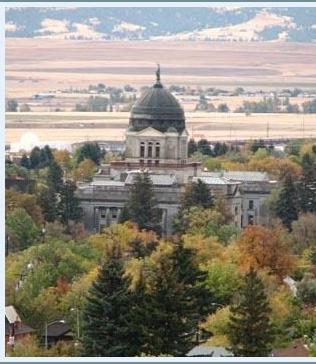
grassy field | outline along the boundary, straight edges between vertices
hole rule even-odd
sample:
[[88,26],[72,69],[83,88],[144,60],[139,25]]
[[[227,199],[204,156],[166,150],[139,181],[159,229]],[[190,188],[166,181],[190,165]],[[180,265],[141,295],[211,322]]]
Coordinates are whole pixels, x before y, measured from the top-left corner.
[[[56,141],[70,143],[87,140],[123,140],[125,131],[128,124],[129,113],[58,113],[6,113],[6,143],[19,142],[23,135],[31,131],[42,141]],[[212,140],[236,140],[266,138],[287,138],[316,137],[316,115],[280,114],[254,114],[247,116],[245,114],[223,113],[187,112],[186,115],[187,127],[189,134],[197,139],[204,138]]]
[[316,44],[298,44],[281,42],[251,43],[208,42],[138,41],[121,42],[99,41],[74,41],[7,38],[6,43],[6,96],[18,98],[29,97],[35,93],[72,87],[86,87],[91,83],[95,84],[100,82],[113,86],[122,86],[126,84],[137,86],[150,85],[153,81],[156,62],[161,62],[162,80],[166,85],[175,84],[193,86],[234,88],[238,86],[260,89],[291,87],[316,88],[316,74],[315,70]]

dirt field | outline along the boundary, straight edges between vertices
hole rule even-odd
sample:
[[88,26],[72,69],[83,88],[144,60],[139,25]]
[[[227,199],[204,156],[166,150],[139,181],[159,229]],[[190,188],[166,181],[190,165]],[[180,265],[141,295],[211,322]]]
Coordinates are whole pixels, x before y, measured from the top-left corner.
[[155,63],[160,61],[162,72],[162,81],[167,85],[174,84],[194,86],[234,88],[240,86],[247,88],[265,89],[291,87],[316,88],[316,72],[315,68],[316,44],[300,44],[276,42],[263,43],[178,42],[141,41],[137,42],[73,41],[7,38],[6,43],[6,97],[29,97],[35,93],[74,87],[86,87],[91,83],[95,84],[101,82],[107,85],[118,86],[129,84],[136,86],[150,85],[154,79]]
[[[128,122],[129,113],[6,113],[6,143],[18,143],[25,134],[31,132],[41,141],[71,143],[88,140],[124,140],[124,135]],[[187,112],[186,116],[188,133],[196,139],[205,138],[212,140],[235,140],[265,138],[287,138],[316,137],[316,115],[280,114],[253,114],[248,117],[244,114],[224,113]]]

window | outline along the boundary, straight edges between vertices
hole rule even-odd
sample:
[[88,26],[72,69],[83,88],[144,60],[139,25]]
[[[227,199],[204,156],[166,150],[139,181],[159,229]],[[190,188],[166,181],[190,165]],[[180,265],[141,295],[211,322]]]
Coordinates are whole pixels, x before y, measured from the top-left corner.
[[160,143],[156,143],[156,147],[155,154],[156,158],[160,158]]
[[140,157],[143,158],[144,158],[145,154],[145,146],[143,141],[140,146]]
[[142,158],[140,161],[141,166],[142,165],[144,164],[144,160]]
[[111,210],[111,215],[112,219],[117,219],[117,210],[118,209],[114,208],[112,209]]
[[101,209],[101,217],[102,219],[106,218],[106,210],[105,209]]
[[159,160],[155,160],[155,164],[156,166],[159,165]]
[[252,210],[254,209],[254,201],[253,200],[249,200],[249,209]]
[[235,206],[235,215],[238,215],[238,206]]
[[147,163],[148,165],[152,165],[152,160],[148,160]]
[[254,217],[252,215],[248,215],[248,225],[253,225],[254,223]]
[[152,142],[149,142],[148,145],[148,158],[151,158],[152,157],[152,153],[153,149],[152,146]]

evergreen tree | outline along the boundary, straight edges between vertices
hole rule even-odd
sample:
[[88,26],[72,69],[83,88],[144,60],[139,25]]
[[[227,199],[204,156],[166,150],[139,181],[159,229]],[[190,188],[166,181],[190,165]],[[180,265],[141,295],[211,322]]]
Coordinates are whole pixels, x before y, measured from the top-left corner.
[[99,165],[103,156],[104,156],[104,152],[102,151],[97,143],[86,143],[76,151],[76,159],[78,164],[85,159],[91,159],[95,164]]
[[252,268],[245,276],[245,280],[243,285],[240,290],[240,300],[238,304],[231,307],[231,314],[227,332],[231,347],[229,348],[235,356],[256,357],[268,356],[271,351],[271,345],[273,341],[273,331],[270,319],[271,308],[269,306],[267,298],[265,293],[263,284]]
[[189,157],[197,151],[197,145],[194,139],[192,138],[191,138],[188,143],[188,155]]
[[298,211],[297,190],[292,177],[290,174],[287,174],[285,178],[283,186],[280,192],[278,200],[276,204],[276,212],[277,216],[281,219],[282,222],[290,231],[291,229],[292,222],[298,219]]
[[193,182],[186,190],[183,196],[182,195],[181,208],[184,209],[188,209],[194,206],[206,208],[209,208],[213,206],[213,200],[209,187],[200,179],[199,178],[197,182]]
[[48,187],[49,188],[42,188],[37,197],[38,203],[41,208],[43,214],[45,219],[45,221],[52,222],[56,220],[57,216],[57,195],[53,189]]
[[129,219],[137,224],[140,229],[152,230],[160,234],[160,224],[161,218],[154,195],[152,181],[148,173],[139,173],[135,176],[134,181],[131,187],[130,192],[130,196],[129,200],[126,205],[126,210],[124,213],[125,217],[123,218],[129,217]]
[[31,152],[30,155],[30,159],[29,157],[30,163],[30,168],[33,169],[37,169],[41,162],[41,155],[40,148],[38,147],[34,147]]
[[161,355],[184,356],[194,345],[193,337],[196,333],[199,318],[197,304],[198,301],[195,295],[198,289],[195,285],[197,280],[191,261],[187,267],[184,265],[190,261],[186,259],[179,258],[178,253],[181,251],[177,248],[170,251],[170,244],[165,242],[160,244],[156,250],[151,254],[147,281],[145,285],[148,288],[143,290],[143,296],[139,303],[142,310],[142,320],[140,324],[142,328],[143,338],[141,351],[147,355]]
[[316,212],[316,164],[309,153],[305,153],[302,158],[302,162],[303,174],[299,182],[299,201],[300,207],[303,212]]
[[63,173],[62,169],[58,163],[54,160],[49,163],[48,169],[47,182],[48,185],[53,191],[58,192],[61,190],[63,183]]
[[92,284],[83,313],[82,318],[83,326],[82,330],[83,356],[112,357],[118,357],[133,356],[137,355],[140,347],[139,341],[141,337],[137,325],[135,325],[135,319],[133,314],[136,308],[135,304],[137,301],[134,296],[134,294],[129,291],[127,279],[123,277],[124,272],[122,259],[119,256],[113,255],[103,264],[100,270],[96,281]]
[[212,155],[212,151],[208,140],[204,139],[200,139],[197,144],[197,150],[201,153],[207,155]]
[[60,218],[63,223],[67,226],[69,221],[79,221],[81,214],[80,204],[78,199],[75,195],[76,187],[75,183],[71,181],[66,181],[62,187],[60,191],[60,199],[58,205],[58,209]]
[[25,155],[27,154],[23,154],[23,155],[20,162],[20,166],[25,168],[28,169],[30,168],[30,163],[29,158]]

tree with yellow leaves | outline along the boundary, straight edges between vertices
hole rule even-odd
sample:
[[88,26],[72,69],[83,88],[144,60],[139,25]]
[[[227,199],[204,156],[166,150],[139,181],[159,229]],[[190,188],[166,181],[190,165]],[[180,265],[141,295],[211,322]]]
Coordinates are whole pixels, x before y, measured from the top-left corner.
[[241,237],[237,240],[236,244],[239,251],[239,268],[244,272],[248,271],[251,267],[257,270],[263,270],[267,269],[270,273],[275,274],[280,278],[284,277],[292,271],[295,263],[294,258],[290,255],[286,240],[282,228],[278,227],[271,229],[259,225],[257,226],[249,226],[242,232]]

